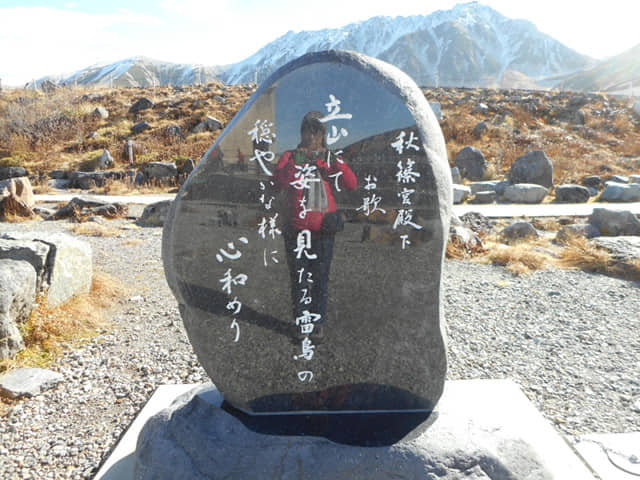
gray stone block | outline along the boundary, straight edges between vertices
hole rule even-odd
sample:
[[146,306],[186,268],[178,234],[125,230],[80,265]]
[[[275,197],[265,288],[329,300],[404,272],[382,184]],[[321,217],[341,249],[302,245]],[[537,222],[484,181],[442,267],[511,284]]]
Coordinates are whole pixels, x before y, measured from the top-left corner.
[[24,322],[28,319],[32,309],[36,293],[36,273],[31,264],[26,261],[9,259],[0,259],[0,360],[10,357],[25,347],[18,328],[19,324]]
[[561,185],[556,188],[556,202],[577,203],[582,203],[587,202],[590,197],[590,192],[588,188],[580,185],[570,184],[564,184],[566,185]]
[[504,197],[509,201],[515,203],[534,204],[541,203],[549,191],[544,187],[538,184],[517,184],[513,185],[507,186],[504,193]]
[[0,378],[0,394],[10,398],[28,397],[35,396],[54,387],[63,381],[64,377],[59,373],[50,370],[37,368],[21,368],[12,371]]
[[515,161],[512,166],[509,175],[509,181],[513,184],[537,184],[549,188],[553,185],[553,165],[551,161],[542,150],[537,150],[528,153]]
[[471,189],[467,186],[453,184],[453,204],[459,204],[463,202],[470,197],[471,193]]
[[623,211],[600,208],[595,208],[589,218],[589,222],[597,228],[605,236],[615,236],[640,235],[640,220],[630,211]]
[[[130,477],[121,476],[119,480],[160,480],[180,478],[202,480],[226,478],[260,480],[264,479],[347,480],[431,479],[485,479],[502,480],[525,479],[547,480],[556,479],[593,480],[593,476],[563,440],[535,409],[512,381],[458,381],[447,383],[437,417],[430,426],[420,425],[401,440],[389,445],[363,447],[336,443],[321,437],[257,433],[220,407],[221,397],[216,390],[201,388],[179,397],[173,404],[150,419],[140,434],[135,455],[135,473]],[[110,479],[108,470],[100,479]]]
[[53,306],[63,303],[78,294],[86,293],[90,290],[92,279],[92,252],[91,247],[88,243],[62,233],[49,233],[41,232],[15,233],[2,234],[2,238],[29,240],[42,242],[50,247],[50,253],[47,260],[47,266],[48,276],[47,303]]

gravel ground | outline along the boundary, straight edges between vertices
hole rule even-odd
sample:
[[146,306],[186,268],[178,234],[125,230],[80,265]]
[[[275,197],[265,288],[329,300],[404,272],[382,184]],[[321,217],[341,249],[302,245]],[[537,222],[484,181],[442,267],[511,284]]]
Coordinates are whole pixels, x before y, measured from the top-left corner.
[[[526,277],[515,277],[498,267],[448,260],[445,270],[445,295],[450,379],[511,378],[522,386],[524,392],[558,431],[568,434],[640,431],[640,338],[637,333],[640,299],[640,284],[599,275],[555,270],[538,272]],[[160,256],[161,228],[149,228],[136,230],[121,230],[121,237],[82,237],[93,245],[95,267],[118,278],[130,289],[126,297],[116,308],[112,316],[113,328],[61,358],[51,368],[65,375],[64,383],[42,395],[19,402],[0,423],[0,479],[89,479],[158,385],[170,383],[193,383],[209,380],[188,344],[175,302],[165,282]],[[66,231],[68,222],[28,222],[15,225],[0,224],[0,231],[32,229]],[[132,222],[118,219],[109,223],[117,228]]]

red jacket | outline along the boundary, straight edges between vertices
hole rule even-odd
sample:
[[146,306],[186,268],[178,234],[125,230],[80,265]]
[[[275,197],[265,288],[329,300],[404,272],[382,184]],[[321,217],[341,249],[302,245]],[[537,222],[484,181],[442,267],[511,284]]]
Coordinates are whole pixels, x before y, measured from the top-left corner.
[[300,181],[300,168],[296,169],[296,151],[286,151],[281,157],[275,171],[274,176],[276,187],[286,192],[287,196],[287,204],[286,221],[295,230],[302,230],[319,231],[322,226],[322,221],[325,213],[335,212],[337,208],[333,192],[337,182],[338,189],[354,190],[357,186],[357,178],[347,164],[342,158],[332,154],[329,164],[327,163],[326,152],[316,159],[311,159],[307,162],[298,162],[298,167],[304,167],[304,165],[315,165],[322,178],[327,196],[327,208],[324,212],[316,211],[307,211],[301,219],[303,208],[301,202],[305,194],[305,188],[297,188],[291,184]]

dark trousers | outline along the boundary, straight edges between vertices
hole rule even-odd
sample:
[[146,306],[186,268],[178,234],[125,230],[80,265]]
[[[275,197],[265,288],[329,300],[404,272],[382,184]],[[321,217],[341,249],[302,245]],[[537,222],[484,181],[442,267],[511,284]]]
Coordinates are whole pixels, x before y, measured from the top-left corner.
[[311,248],[305,250],[309,255],[317,258],[308,258],[307,254],[302,251],[299,259],[296,252],[298,235],[299,231],[289,231],[284,233],[286,256],[290,274],[290,282],[293,311],[295,318],[302,316],[305,309],[311,313],[322,315],[316,323],[324,323],[327,309],[330,268],[333,254],[334,234],[327,234],[311,233]]

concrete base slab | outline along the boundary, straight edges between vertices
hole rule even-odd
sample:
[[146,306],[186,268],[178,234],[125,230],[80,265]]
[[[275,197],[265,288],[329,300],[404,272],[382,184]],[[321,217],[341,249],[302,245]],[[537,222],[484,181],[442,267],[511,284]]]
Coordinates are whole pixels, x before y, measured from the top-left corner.
[[[519,471],[521,465],[532,469],[530,474],[512,477],[508,472],[481,471],[477,464],[477,478],[509,478],[594,480],[592,473],[564,440],[532,405],[515,383],[509,380],[467,380],[447,382],[438,409],[437,419],[418,439],[428,452],[444,453],[444,457],[464,454],[475,455],[477,451],[490,452],[500,464]],[[227,415],[233,423],[233,417],[219,409],[220,397],[216,387],[202,390],[190,401],[185,394],[194,385],[160,386],[96,476],[95,480],[133,480],[134,454],[140,429],[151,416],[182,396],[176,404],[194,403],[209,405],[202,411],[218,412],[214,415]],[[326,452],[338,452],[338,458],[356,457],[360,463],[369,457],[377,459],[382,454],[403,448],[417,440],[401,441],[390,447],[356,447],[338,444],[313,437],[287,437],[289,442],[302,442],[306,453],[317,448],[319,453],[324,465],[332,461],[325,456]],[[233,463],[241,463],[239,456],[246,452],[252,456],[251,461],[263,456],[247,444],[247,448],[238,448]],[[249,432],[249,441],[259,435],[261,443],[273,441],[274,446],[283,437],[266,435]],[[372,477],[368,474],[367,478],[387,478],[381,475],[380,469]],[[426,473],[416,478],[432,478]],[[449,475],[441,478],[463,478]],[[295,456],[294,448],[288,454]],[[343,478],[361,478],[357,475]],[[522,454],[527,458],[517,458]],[[399,478],[390,474],[389,478]]]
[[93,480],[133,480],[134,458],[139,433],[149,418],[164,409],[169,407],[176,398],[201,385],[199,384],[186,384],[182,385],[161,385],[154,393],[124,434],[111,454],[103,464]]
[[640,432],[632,433],[610,434],[594,434],[578,436],[571,439],[571,444],[602,480],[631,480],[640,478]]

